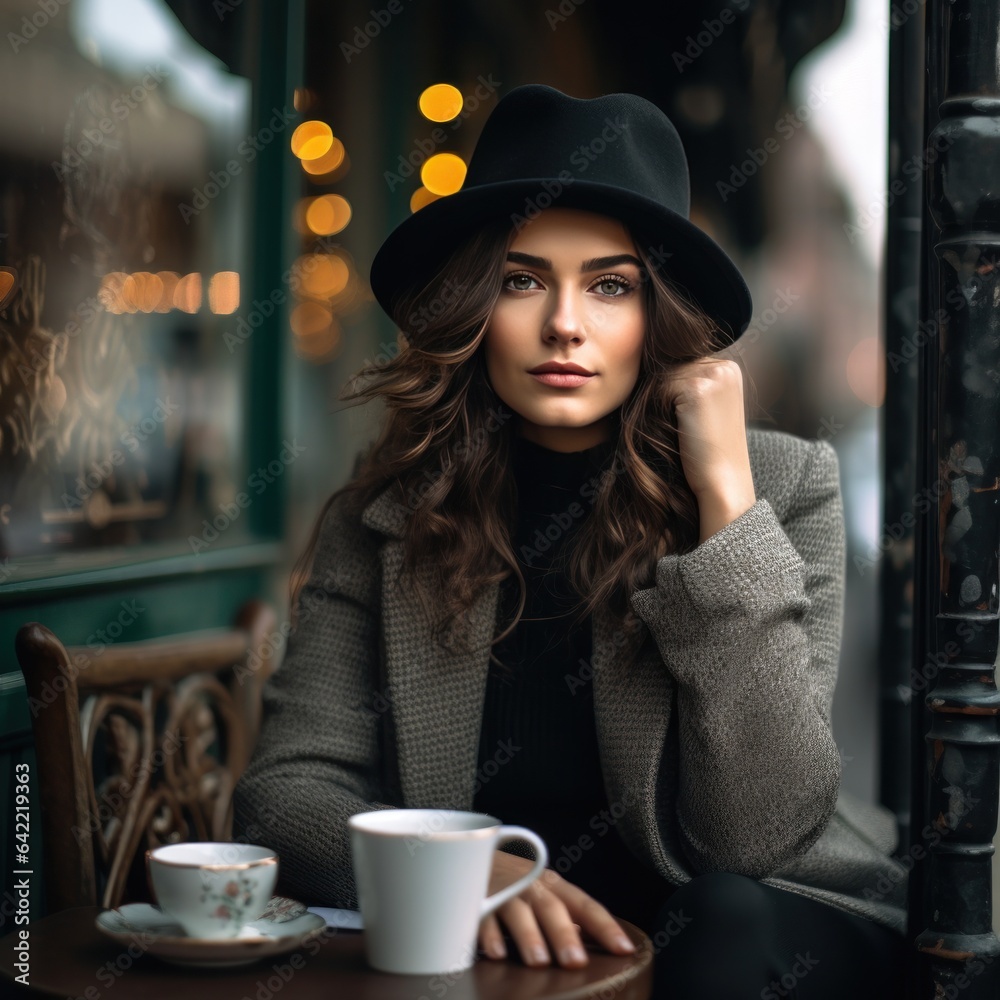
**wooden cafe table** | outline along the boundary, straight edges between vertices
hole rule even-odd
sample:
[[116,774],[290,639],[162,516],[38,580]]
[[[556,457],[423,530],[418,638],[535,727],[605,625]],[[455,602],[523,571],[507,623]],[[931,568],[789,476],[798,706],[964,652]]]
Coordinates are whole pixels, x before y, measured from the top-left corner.
[[51,996],[87,1000],[323,1000],[531,1000],[650,1000],[653,972],[652,942],[639,928],[626,921],[619,921],[637,947],[630,956],[616,956],[588,947],[590,963],[584,969],[570,970],[553,964],[547,967],[526,967],[516,957],[500,961],[480,957],[466,973],[435,976],[409,976],[375,972],[365,964],[362,932],[330,929],[297,950],[260,959],[252,965],[214,969],[177,966],[140,952],[135,958],[135,945],[127,948],[102,934],[94,925],[101,908],[92,905],[57,912],[29,923],[30,990],[15,984],[15,951],[18,929],[0,939],[0,996]]

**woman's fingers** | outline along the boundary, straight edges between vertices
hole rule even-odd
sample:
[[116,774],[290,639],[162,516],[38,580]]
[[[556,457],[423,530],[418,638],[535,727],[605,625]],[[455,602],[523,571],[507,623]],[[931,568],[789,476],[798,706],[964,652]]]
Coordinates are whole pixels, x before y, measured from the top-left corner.
[[583,945],[580,930],[572,917],[565,901],[561,898],[550,892],[538,900],[535,906],[536,917],[548,940],[559,964],[563,966],[573,968],[586,966],[590,961]]
[[482,922],[480,929],[480,942],[486,954],[494,956],[497,943],[502,944],[501,921],[510,934],[523,961],[530,966],[548,965],[554,960],[565,968],[581,968],[590,962],[582,940],[584,934],[613,954],[629,954],[636,949],[620,925],[606,908],[583,890],[563,879],[555,872],[547,870],[525,892],[506,903]]
[[585,929],[610,950],[625,953],[618,940],[623,932],[608,911],[582,890],[568,883],[555,873],[547,873],[522,894],[497,911],[510,932],[525,963],[529,965],[546,965],[554,959],[559,965],[569,968],[585,967],[590,962],[580,932]]
[[499,923],[495,914],[490,914],[481,921],[479,932],[479,943],[484,953],[491,958],[498,959],[506,957],[507,950]]
[[612,953],[627,954],[635,951],[635,946],[616,919],[603,905],[582,891],[573,887],[583,898],[570,903],[573,912],[580,924],[581,930]]
[[529,901],[521,898],[513,899],[498,911],[511,934],[525,965],[549,965],[554,959],[560,965],[576,968],[586,965],[589,960],[578,930],[574,926],[564,903],[550,893],[546,897]]
[[503,921],[511,935],[525,964],[535,966],[548,964],[551,960],[550,952],[536,916],[537,901],[529,903],[521,897],[516,897],[499,908],[497,912],[502,916]]

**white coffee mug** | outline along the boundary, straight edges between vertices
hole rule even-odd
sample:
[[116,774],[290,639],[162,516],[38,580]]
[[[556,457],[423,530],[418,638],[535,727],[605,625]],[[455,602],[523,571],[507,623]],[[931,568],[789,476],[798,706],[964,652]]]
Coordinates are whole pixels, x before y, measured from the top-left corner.
[[176,920],[190,937],[202,939],[232,938],[238,935],[245,924],[261,916],[271,898],[278,872],[278,856],[267,847],[227,842],[182,842],[146,850],[147,873],[158,905],[163,912]]
[[[497,818],[483,813],[428,809],[388,809],[355,814],[349,820],[353,867],[364,928],[365,951],[370,966],[380,971],[405,974],[440,974],[465,970],[475,962],[479,925],[483,918],[526,889],[543,872],[549,857],[544,843],[537,834],[520,826],[503,826]],[[492,896],[486,896],[496,848],[516,838],[531,842],[537,856],[530,872]]]

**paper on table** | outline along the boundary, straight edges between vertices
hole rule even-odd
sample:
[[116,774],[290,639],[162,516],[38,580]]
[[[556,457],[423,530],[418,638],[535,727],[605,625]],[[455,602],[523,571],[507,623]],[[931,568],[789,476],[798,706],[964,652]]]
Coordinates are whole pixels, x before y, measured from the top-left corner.
[[347,909],[315,906],[307,908],[309,912],[314,913],[325,919],[328,927],[332,927],[342,930],[363,930],[363,924],[360,911]]

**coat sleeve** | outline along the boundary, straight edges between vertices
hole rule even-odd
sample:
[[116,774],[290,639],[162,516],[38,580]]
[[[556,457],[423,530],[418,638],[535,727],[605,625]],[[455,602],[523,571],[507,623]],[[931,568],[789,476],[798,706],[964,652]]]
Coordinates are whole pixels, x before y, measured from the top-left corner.
[[840,783],[840,756],[831,732],[831,707],[839,656],[846,549],[837,455],[827,442],[802,442],[808,453],[783,523],[766,498],[760,497],[749,510],[688,553],[664,556],[657,564],[656,586],[631,595],[633,608],[645,621],[676,684],[679,756],[675,821],[691,868],[696,872],[723,870],[765,879],[806,850],[819,838],[834,812]]
[[261,731],[250,762],[234,791],[234,835],[238,840],[263,844],[278,852],[280,890],[311,904],[357,908],[347,821],[352,814],[392,806],[381,800],[378,677],[379,560],[371,532],[341,515],[338,497],[324,517],[309,579],[298,598],[296,626],[288,637],[284,661],[265,686]]

